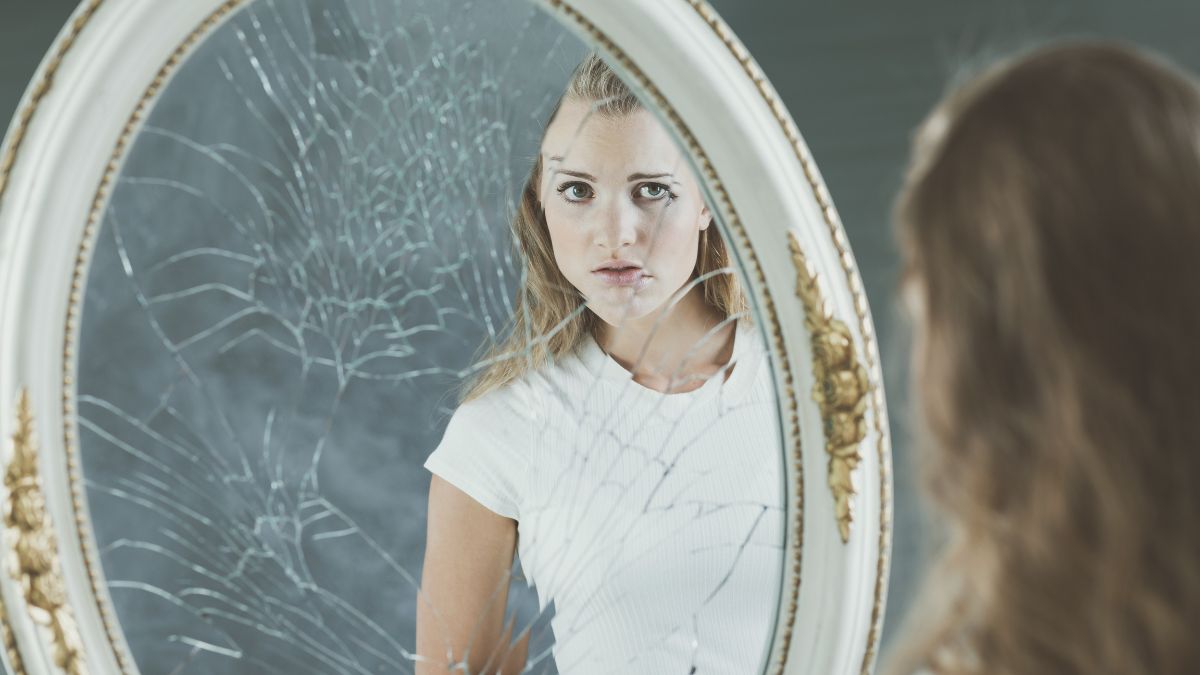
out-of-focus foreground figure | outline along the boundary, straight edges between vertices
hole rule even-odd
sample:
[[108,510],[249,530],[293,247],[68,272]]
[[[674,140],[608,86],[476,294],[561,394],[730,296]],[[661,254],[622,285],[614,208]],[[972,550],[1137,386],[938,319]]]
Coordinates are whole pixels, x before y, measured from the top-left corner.
[[947,539],[901,648],[889,665],[892,672],[1029,674],[1200,673],[1200,399],[1200,92],[1194,80],[1158,57],[1112,43],[1074,42],[1049,46],[999,64],[953,92],[934,110],[917,135],[908,179],[895,207],[898,235],[906,261],[904,289],[915,327],[914,380],[926,435],[922,459],[924,484],[947,527]]

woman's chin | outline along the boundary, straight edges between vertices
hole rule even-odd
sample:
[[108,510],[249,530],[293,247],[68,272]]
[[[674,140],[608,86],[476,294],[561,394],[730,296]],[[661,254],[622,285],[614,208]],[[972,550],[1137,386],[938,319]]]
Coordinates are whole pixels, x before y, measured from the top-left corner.
[[657,306],[640,297],[630,294],[626,298],[610,301],[606,298],[589,300],[587,306],[594,314],[610,326],[617,327],[654,315]]

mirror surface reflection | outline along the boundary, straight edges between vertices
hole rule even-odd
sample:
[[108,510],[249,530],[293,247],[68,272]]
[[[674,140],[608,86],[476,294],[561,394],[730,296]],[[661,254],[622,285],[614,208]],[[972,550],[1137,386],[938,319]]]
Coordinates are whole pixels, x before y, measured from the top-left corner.
[[208,35],[177,70],[132,141],[94,243],[83,307],[76,391],[83,479],[105,584],[133,660],[142,672],[308,673],[455,672],[632,673],[761,672],[774,623],[784,551],[783,456],[775,387],[761,326],[695,171],[659,119],[583,42],[525,0],[480,3],[425,0],[256,0]]

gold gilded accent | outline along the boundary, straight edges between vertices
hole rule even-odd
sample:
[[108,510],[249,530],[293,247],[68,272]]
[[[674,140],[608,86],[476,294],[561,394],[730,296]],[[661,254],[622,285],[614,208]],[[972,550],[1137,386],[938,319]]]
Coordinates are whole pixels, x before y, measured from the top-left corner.
[[2,594],[0,596],[0,630],[2,630],[4,646],[8,665],[15,675],[26,675],[26,670],[11,627],[9,622],[7,608],[3,599]]
[[867,434],[865,415],[870,387],[867,371],[858,361],[852,336],[846,324],[832,317],[821,294],[816,272],[809,264],[796,236],[789,233],[789,243],[797,273],[796,293],[805,307],[805,324],[811,336],[813,348],[814,400],[818,403],[824,423],[826,451],[829,456],[828,482],[834,497],[836,518],[842,541],[848,542],[853,520],[854,472],[861,461],[859,446]]
[[[38,456],[28,392],[22,388],[19,396],[17,414],[17,429],[12,438],[14,446],[4,477],[4,483],[7,490],[4,513],[6,536],[13,554],[10,558],[10,574],[21,586],[31,618],[49,634],[52,659],[55,665],[71,675],[80,675],[87,672],[80,635],[67,599],[59,564],[57,545],[47,510],[38,472]],[[15,649],[9,648],[10,660]]]

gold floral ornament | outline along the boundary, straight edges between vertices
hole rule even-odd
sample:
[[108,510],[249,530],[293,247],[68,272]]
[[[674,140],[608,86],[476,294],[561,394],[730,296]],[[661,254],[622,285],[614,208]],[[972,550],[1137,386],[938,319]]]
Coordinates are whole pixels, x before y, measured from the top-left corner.
[[38,459],[32,415],[27,390],[22,390],[18,401],[17,430],[13,435],[14,449],[3,480],[7,491],[4,514],[10,573],[20,584],[32,619],[49,634],[54,664],[71,675],[81,675],[87,672],[79,632],[73,616],[66,602],[66,592],[59,567],[57,545],[48,515],[37,468]]
[[809,264],[795,235],[789,234],[789,243],[797,273],[796,294],[803,303],[806,314],[805,324],[812,338],[814,380],[813,397],[819,406],[824,425],[825,447],[829,456],[828,481],[835,501],[835,515],[843,542],[848,542],[853,517],[854,473],[861,460],[859,447],[867,432],[865,417],[869,387],[867,371],[858,361],[852,336],[846,324],[832,317],[821,294],[816,273]]

